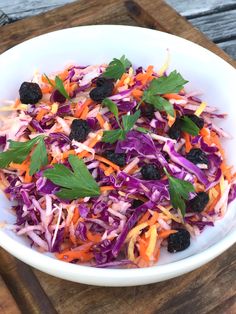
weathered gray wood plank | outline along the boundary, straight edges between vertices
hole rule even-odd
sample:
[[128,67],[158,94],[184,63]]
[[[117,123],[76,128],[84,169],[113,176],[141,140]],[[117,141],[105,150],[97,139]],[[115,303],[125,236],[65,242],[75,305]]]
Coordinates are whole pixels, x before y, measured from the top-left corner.
[[220,47],[222,49],[236,60],[236,39],[232,40],[224,42],[218,44]]
[[[40,0],[0,0],[0,8],[13,19],[17,19],[38,14],[62,5],[68,3],[75,1],[76,0]],[[186,0],[165,0],[168,4],[175,8],[181,15],[189,17],[198,15],[207,14],[214,12],[217,12],[222,10],[231,9],[236,6],[236,0],[196,0],[192,1]],[[105,1],[101,0],[99,1]]]
[[224,12],[217,13],[190,19],[190,22],[204,33],[212,40],[217,43],[220,42],[228,40],[235,39],[236,37],[236,9]]
[[[196,0],[192,1],[186,0],[164,0],[170,5],[176,9],[180,14],[187,17],[193,25],[197,27],[212,40],[218,43],[220,42],[220,47],[233,57],[236,58],[236,45],[234,40],[236,37],[236,0]],[[0,0],[0,8],[13,20],[21,19],[30,16],[38,14],[63,5],[67,3],[75,2],[75,0],[19,0]],[[103,2],[107,0],[99,0]]]
[[40,0],[0,0],[0,9],[8,15],[12,20],[16,20],[20,19],[39,14],[63,5],[69,3],[76,1],[74,0]]
[[168,4],[175,8],[181,15],[188,17],[190,17],[202,15],[228,10],[235,8],[236,8],[236,1],[234,0],[192,0],[194,1],[186,0],[165,0]]

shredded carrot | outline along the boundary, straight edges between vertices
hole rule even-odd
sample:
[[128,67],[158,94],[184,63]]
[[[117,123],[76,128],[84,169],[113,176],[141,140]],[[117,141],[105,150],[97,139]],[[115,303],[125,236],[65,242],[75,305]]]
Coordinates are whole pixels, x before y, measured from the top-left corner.
[[147,210],[138,222],[137,225],[141,224],[147,221],[148,221],[149,215],[150,217],[150,212]]
[[74,212],[72,219],[73,224],[76,224],[80,216],[78,208],[76,208],[75,207]]
[[209,130],[207,128],[203,127],[200,131],[200,135],[203,137],[207,137],[209,134]]
[[114,169],[110,166],[107,167],[107,166],[102,163],[99,163],[99,168],[105,172],[103,173],[107,176],[108,176],[114,172]]
[[148,262],[150,261],[148,256],[146,255],[146,251],[148,246],[149,240],[149,238],[145,238],[145,236],[143,235],[139,237],[139,252],[140,256],[144,261]]
[[86,107],[90,106],[93,102],[91,98],[89,98],[81,105],[82,104],[77,104],[76,107],[74,115],[76,118],[80,118],[82,114]]
[[25,172],[28,168],[29,167],[29,163],[25,162],[24,162],[21,164],[19,164],[11,162],[10,164],[10,168],[12,168],[12,169]]
[[97,155],[95,155],[94,159],[95,157],[95,159],[104,163],[110,166],[116,170],[117,171],[121,170],[120,169],[119,166],[118,166],[109,160],[104,157]]
[[[88,145],[88,147],[92,148],[101,140],[103,132],[104,131],[100,130],[96,133],[98,134],[92,139]],[[79,158],[82,158],[91,154],[89,152],[85,150],[86,151],[83,151],[80,153],[78,155]]]
[[90,107],[86,106],[85,107],[81,114],[80,119],[86,120],[87,119],[88,111],[89,113],[89,108]]
[[41,121],[45,115],[47,112],[48,114],[48,110],[44,108],[42,108],[38,113],[35,118],[37,121]]
[[116,85],[116,90],[119,86],[120,87],[124,85],[124,82],[128,76],[128,74],[127,73],[123,73],[123,74],[120,79]]
[[105,172],[106,171],[108,167],[107,166],[100,162],[99,164],[99,168]]
[[172,93],[168,93],[170,94],[164,94],[163,97],[169,99],[169,100],[172,99],[179,100],[183,100],[184,98],[184,97],[178,94]]
[[159,215],[159,213],[158,212],[154,212],[152,216],[149,220],[148,222],[149,226],[151,226],[156,223],[157,219]]
[[190,136],[187,132],[183,132],[183,136],[185,140],[185,150],[187,154],[192,148],[192,145],[190,140]]
[[[49,83],[45,75],[42,75],[41,78],[42,82],[46,84],[50,84]],[[55,85],[55,80],[51,79],[50,80],[53,85]]]
[[153,73],[153,69],[154,67],[150,65],[146,70],[146,73],[140,73],[136,75],[136,80],[138,81],[142,81],[140,82],[144,85],[146,84],[154,78],[152,75]]
[[217,184],[214,188],[217,192],[218,194],[216,198],[212,198],[204,211],[209,212],[213,210],[219,200],[221,196],[220,188],[220,184]]
[[158,233],[159,238],[164,238],[164,239],[168,237],[169,235],[178,232],[175,230],[172,229],[168,230],[163,230]]
[[25,183],[29,183],[32,182],[32,178],[33,180],[32,176],[29,175],[29,173],[30,169],[27,169],[25,174],[24,181]]
[[106,172],[104,172],[106,176],[110,176],[114,171],[113,167],[109,166],[105,171]]
[[139,89],[133,89],[131,93],[131,94],[135,99],[140,100],[143,94],[143,91]]
[[99,243],[101,240],[101,234],[97,233],[93,233],[88,230],[86,234],[89,241],[91,241],[95,243]]
[[171,127],[174,123],[176,119],[176,112],[174,109],[174,117],[170,116],[172,115],[167,114],[168,124],[169,127]]
[[100,188],[101,194],[103,192],[110,191],[116,189],[112,186],[101,186]]
[[43,94],[47,94],[51,92],[52,92],[53,88],[51,85],[49,85],[41,87],[41,90]]
[[65,159],[69,157],[69,155],[76,155],[76,154],[75,150],[71,149],[72,150],[65,151],[62,155],[62,159]]
[[20,104],[20,99],[18,98],[16,98],[14,106],[15,108],[19,106]]
[[105,121],[101,114],[99,112],[96,117],[101,128],[104,128],[104,125]]

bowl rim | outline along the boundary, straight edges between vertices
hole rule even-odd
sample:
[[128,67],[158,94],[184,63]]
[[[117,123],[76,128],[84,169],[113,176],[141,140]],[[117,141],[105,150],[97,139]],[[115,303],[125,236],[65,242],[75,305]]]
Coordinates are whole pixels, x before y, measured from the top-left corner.
[[[28,264],[36,268],[54,276],[72,281],[89,284],[105,286],[129,286],[152,283],[172,278],[193,270],[205,264],[225,251],[236,242],[236,229],[233,229],[224,236],[221,240],[204,250],[195,254],[177,261],[166,264],[153,266],[148,268],[115,269],[111,268],[99,268],[68,263],[52,258],[46,254],[39,253],[39,252],[26,246],[10,237],[7,233],[0,229],[0,245],[11,254]],[[7,50],[0,55],[0,59],[15,50],[37,40],[42,37],[50,37],[57,33],[74,31],[83,29],[84,30],[94,28],[112,28],[117,30],[129,28],[141,32],[151,32],[169,39],[173,39],[184,43],[213,56],[217,62],[223,63],[224,67],[230,71],[235,71],[234,67],[212,52],[197,44],[175,35],[150,29],[135,26],[115,25],[91,25],[87,26],[81,26],[63,29],[43,34],[25,41]],[[127,282],[132,279],[132,282]]]

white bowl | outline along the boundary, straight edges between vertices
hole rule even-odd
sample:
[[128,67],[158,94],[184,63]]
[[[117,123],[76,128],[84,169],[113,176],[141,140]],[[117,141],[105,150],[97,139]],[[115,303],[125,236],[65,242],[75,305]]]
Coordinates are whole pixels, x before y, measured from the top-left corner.
[[[171,56],[170,70],[176,69],[190,82],[187,86],[187,91],[198,90],[203,92],[203,98],[211,105],[217,106],[221,111],[230,113],[228,119],[219,123],[233,135],[236,136],[235,119],[235,94],[236,72],[234,68],[214,54],[203,48],[191,42],[172,35],[143,28],[120,26],[88,26],[62,30],[40,36],[20,44],[4,53],[0,57],[0,99],[14,99],[21,83],[25,80],[30,79],[35,69],[48,73],[61,69],[70,62],[84,65],[108,62],[114,57],[119,57],[124,54],[130,59],[135,66],[141,65],[145,66],[152,64],[159,69],[165,60],[167,47]],[[190,248],[180,253],[170,254],[163,248],[160,261],[157,266],[141,269],[101,269],[70,264],[57,260],[51,254],[42,254],[31,248],[25,239],[17,236],[9,230],[5,229],[0,230],[0,245],[10,253],[26,263],[42,271],[60,278],[82,283],[106,286],[128,286],[152,283],[175,277],[200,267],[226,250],[236,241],[236,202],[230,204],[228,211],[224,218],[216,223],[215,227],[208,227],[197,239],[193,240]],[[10,204],[2,193],[0,199],[1,208],[0,213],[0,221],[6,221],[14,223],[15,219],[6,209],[10,207]],[[234,139],[224,143],[229,163],[236,165],[236,141]]]

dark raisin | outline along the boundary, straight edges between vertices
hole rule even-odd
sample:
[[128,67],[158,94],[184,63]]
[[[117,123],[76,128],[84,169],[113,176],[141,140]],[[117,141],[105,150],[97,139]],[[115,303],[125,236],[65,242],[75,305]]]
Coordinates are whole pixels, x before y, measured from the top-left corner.
[[20,97],[20,101],[25,104],[36,104],[41,98],[42,100],[42,92],[40,87],[37,83],[27,82],[23,82],[20,87],[19,92]]
[[96,86],[99,87],[100,87],[106,84],[111,84],[111,82],[113,86],[113,81],[110,79],[105,78],[101,76],[99,76],[96,80]]
[[145,180],[160,180],[162,175],[160,169],[159,170],[155,164],[145,164],[141,169],[142,178]]
[[209,201],[209,195],[205,192],[199,192],[193,199],[189,200],[187,206],[190,211],[194,212],[198,212],[198,213],[202,212],[208,203]]
[[199,148],[192,148],[186,155],[186,159],[187,159],[193,163],[196,164],[204,164],[208,165],[208,157],[206,153],[204,152]]
[[90,130],[89,126],[87,122],[87,121],[80,119],[74,119],[71,125],[71,132],[69,136],[70,140],[74,140],[73,139],[79,142],[84,142],[86,139]]
[[144,202],[140,200],[136,199],[134,199],[132,203],[131,209],[132,208],[136,208],[142,205],[143,203],[144,205]]
[[177,232],[172,234],[168,237],[168,252],[173,253],[182,251],[186,249],[190,246],[190,233],[185,229],[180,228],[175,230],[177,230]]
[[146,117],[151,120],[154,116],[155,109],[153,105],[147,103],[143,103],[141,106],[141,112],[142,116]]
[[176,118],[176,119],[172,126],[169,128],[168,133],[169,137],[173,139],[177,139],[176,140],[180,137],[181,133],[181,122],[180,118]]
[[103,155],[106,158],[117,165],[123,167],[121,166],[125,166],[126,162],[126,155],[123,153],[116,153],[112,150],[108,150],[104,152]]
[[107,97],[111,96],[114,88],[114,85],[112,81],[111,80],[107,80],[103,83],[104,84],[95,88],[90,91],[89,95],[91,99],[97,102],[101,102]]
[[200,130],[201,129],[204,127],[204,119],[201,118],[193,114],[188,114],[190,115],[185,115],[192,120],[197,126]]

